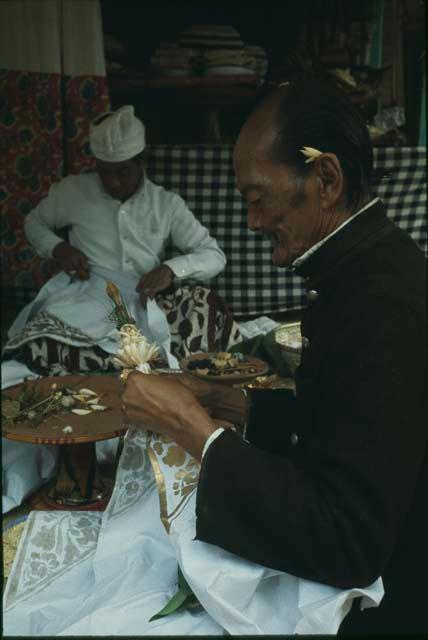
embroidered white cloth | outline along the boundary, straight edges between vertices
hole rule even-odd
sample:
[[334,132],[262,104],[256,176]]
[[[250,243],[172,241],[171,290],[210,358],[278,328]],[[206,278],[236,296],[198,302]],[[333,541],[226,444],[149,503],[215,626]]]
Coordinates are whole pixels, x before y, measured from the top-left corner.
[[[33,512],[27,522],[4,594],[4,630],[6,635],[64,635],[71,636],[104,635],[222,635],[276,634],[336,633],[354,598],[362,596],[364,606],[376,606],[384,595],[381,578],[366,589],[341,590],[308,581],[246,561],[213,545],[195,540],[195,501],[200,464],[169,439],[130,428],[126,436],[113,495],[104,514],[85,512]],[[163,607],[177,589],[177,562],[204,609],[182,611],[150,623],[149,618]]]
[[[19,343],[25,340],[25,335],[20,334],[28,321],[40,312],[45,311],[67,325],[68,330],[59,340],[65,343],[80,346],[97,345],[109,353],[116,353],[118,348],[116,326],[109,316],[113,308],[106,292],[107,281],[112,281],[117,284],[130,314],[136,321],[138,327],[150,342],[155,342],[161,349],[171,367],[178,366],[177,360],[170,353],[170,331],[166,317],[154,300],[149,299],[145,311],[140,304],[138,294],[135,290],[138,280],[134,273],[122,273],[99,267],[92,267],[89,280],[83,281],[77,280],[70,282],[70,277],[62,271],[44,285],[34,300],[21,310],[8,332],[9,340],[8,346],[13,346],[15,340]],[[43,333],[44,337],[58,338],[58,334]]]
[[210,279],[222,271],[226,263],[225,255],[209,232],[195,217],[180,196],[153,183],[146,176],[143,184],[130,199],[123,203],[114,199],[105,192],[97,173],[71,175],[52,185],[48,194],[25,219],[25,231],[27,238],[41,257],[51,257],[53,248],[63,240],[53,229],[69,226],[69,243],[81,250],[87,256],[91,269],[95,265],[119,272],[130,272],[139,277],[161,264],[161,256],[166,243],[169,238],[173,246],[183,254],[164,261],[172,270],[177,278],[194,278],[200,280]]

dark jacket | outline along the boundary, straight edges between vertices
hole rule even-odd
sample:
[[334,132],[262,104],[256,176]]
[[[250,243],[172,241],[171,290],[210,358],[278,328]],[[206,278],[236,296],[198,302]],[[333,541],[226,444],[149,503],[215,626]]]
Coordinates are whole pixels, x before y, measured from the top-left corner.
[[296,398],[286,391],[253,390],[250,420],[247,431],[248,444],[231,431],[224,432],[209,448],[202,464],[197,499],[197,538],[222,547],[252,561],[304,578],[342,588],[369,586],[379,575],[383,576],[386,594],[380,608],[359,612],[355,606],[340,630],[351,632],[428,632],[428,527],[426,383],[426,259],[408,235],[387,219],[382,203],[377,203],[348,223],[301,265],[299,272],[306,280],[309,302],[302,319],[303,360],[296,373]]

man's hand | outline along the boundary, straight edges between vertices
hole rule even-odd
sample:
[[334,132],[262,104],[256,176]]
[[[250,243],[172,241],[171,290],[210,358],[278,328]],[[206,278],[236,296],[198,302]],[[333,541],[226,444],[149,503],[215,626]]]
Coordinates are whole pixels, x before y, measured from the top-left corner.
[[238,426],[242,426],[247,421],[249,409],[249,403],[241,390],[219,383],[214,383],[201,380],[194,376],[186,374],[170,376],[191,391],[198,401],[207,411],[211,417],[220,420],[224,420]]
[[135,290],[140,293],[139,294],[141,304],[145,309],[148,298],[153,298],[158,293],[170,287],[174,277],[173,271],[166,265],[162,264],[146,274],[141,278]]
[[129,375],[122,395],[123,409],[126,422],[132,425],[139,425],[154,432],[166,434],[200,461],[205,442],[211,434],[218,428],[191,391],[182,384],[178,383],[173,376],[167,377],[134,372]]
[[63,270],[71,276],[76,277],[81,280],[87,280],[89,277],[89,264],[86,255],[81,251],[65,242],[62,242],[54,247],[52,254],[55,259],[60,265]]

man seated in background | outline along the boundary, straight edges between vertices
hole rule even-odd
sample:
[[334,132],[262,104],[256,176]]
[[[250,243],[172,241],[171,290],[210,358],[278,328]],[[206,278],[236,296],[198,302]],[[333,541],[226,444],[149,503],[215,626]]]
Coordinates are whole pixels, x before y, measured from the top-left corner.
[[[381,575],[386,593],[379,607],[363,610],[357,600],[339,632],[361,634],[426,633],[428,483],[426,397],[426,259],[411,238],[387,219],[383,203],[370,195],[373,155],[366,125],[348,98],[321,81],[305,80],[289,83],[272,94],[248,119],[240,134],[234,155],[237,186],[248,203],[248,227],[272,237],[274,265],[295,269],[305,279],[309,302],[302,318],[302,361],[296,372],[296,395],[294,401],[281,390],[236,389],[183,376],[172,378],[130,373],[123,395],[123,411],[130,424],[168,435],[202,463],[197,492],[196,538],[217,545],[248,560],[310,580],[340,588],[368,587]],[[218,429],[213,418],[229,420],[244,429],[244,438],[232,430]]]
[[[90,128],[90,146],[96,160],[96,172],[69,176],[52,186],[48,194],[25,219],[26,236],[40,257],[54,257],[63,271],[46,284],[34,302],[25,308],[12,326],[9,334],[12,339],[4,349],[8,357],[23,359],[28,366],[44,373],[56,373],[54,366],[60,364],[65,371],[83,371],[111,368],[111,333],[114,325],[108,318],[110,307],[104,288],[108,280],[115,282],[132,308],[137,322],[146,334],[153,333],[153,323],[144,311],[148,300],[170,290],[172,284],[189,279],[203,281],[214,277],[224,269],[226,259],[216,241],[194,216],[180,196],[152,183],[144,171],[145,127],[136,116],[132,106],[125,106],[113,113],[103,114]],[[218,335],[203,335],[200,348],[226,348],[236,340],[238,332],[226,308],[217,301],[217,313],[227,314],[223,332]],[[205,303],[205,325],[198,331],[208,333],[208,290],[200,288],[198,295],[201,312]],[[163,252],[168,241],[182,254],[163,261]],[[178,356],[187,355],[189,339],[185,345],[173,344]],[[64,241],[55,231],[65,227],[69,228],[68,241]],[[194,292],[181,288],[180,305],[185,297],[191,301]],[[170,311],[176,302],[172,292],[164,308]],[[164,326],[161,340],[156,332],[151,337],[163,343],[167,332]],[[216,298],[211,294],[210,303]],[[185,338],[189,338],[187,327]]]

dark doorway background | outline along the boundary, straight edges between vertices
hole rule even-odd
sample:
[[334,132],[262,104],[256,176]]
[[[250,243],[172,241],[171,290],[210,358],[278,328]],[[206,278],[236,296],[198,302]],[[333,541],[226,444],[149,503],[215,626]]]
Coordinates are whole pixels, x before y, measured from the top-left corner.
[[246,44],[263,46],[272,60],[282,57],[294,48],[302,23],[316,28],[317,23],[327,20],[339,28],[345,28],[351,21],[364,16],[371,4],[371,0],[266,0],[259,2],[189,0],[155,0],[149,3],[145,0],[101,0],[104,29],[106,33],[113,34],[126,44],[134,67],[143,70],[148,63],[151,55],[161,40],[173,39],[186,27],[197,24],[217,24],[233,26],[238,30]]

